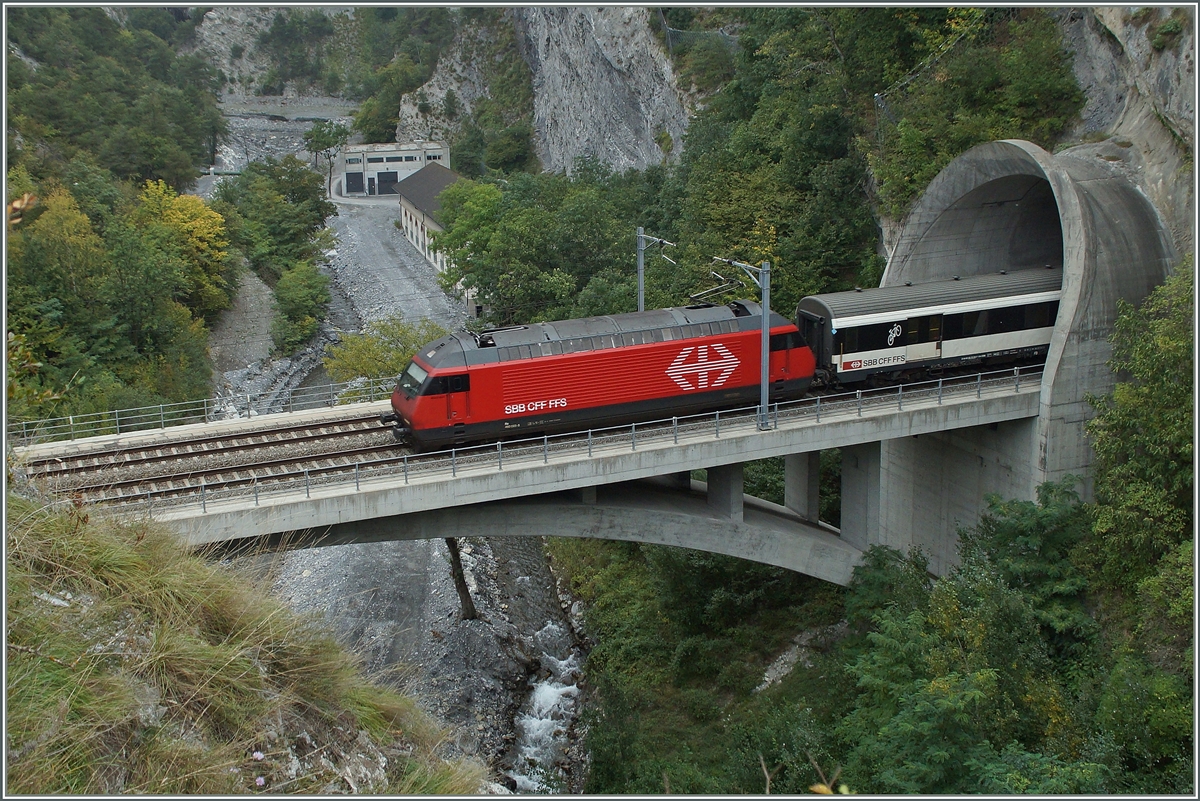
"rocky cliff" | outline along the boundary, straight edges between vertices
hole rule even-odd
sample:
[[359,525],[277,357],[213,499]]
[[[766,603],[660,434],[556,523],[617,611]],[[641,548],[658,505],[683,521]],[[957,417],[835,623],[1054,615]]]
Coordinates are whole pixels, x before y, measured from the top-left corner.
[[1092,153],[1120,168],[1150,199],[1171,233],[1178,254],[1191,253],[1195,241],[1194,152],[1194,123],[1196,90],[1193,11],[1189,8],[1125,7],[1064,9],[1059,19],[1066,43],[1074,53],[1074,70],[1087,101],[1072,139],[1085,142],[1074,149]]
[[[678,88],[669,59],[651,32],[646,8],[596,7],[530,7],[509,9],[504,20],[515,27],[521,53],[531,72],[534,103],[534,137],[537,157],[546,171],[570,171],[577,157],[591,155],[619,170],[647,167],[680,150],[692,103]],[[468,112],[487,87],[481,71],[488,67],[475,56],[485,50],[486,29],[469,28],[462,30],[423,90],[436,110],[450,88]],[[399,111],[398,139],[445,136],[450,123],[434,114],[420,115],[414,96],[407,96]]]
[[660,162],[669,151],[679,152],[689,116],[685,99],[678,89],[667,55],[651,33],[647,9],[611,7],[589,8],[538,7],[514,9],[513,19],[522,42],[523,54],[533,73],[534,123],[539,157],[547,170],[569,170],[577,156],[592,155],[620,170],[645,167]]

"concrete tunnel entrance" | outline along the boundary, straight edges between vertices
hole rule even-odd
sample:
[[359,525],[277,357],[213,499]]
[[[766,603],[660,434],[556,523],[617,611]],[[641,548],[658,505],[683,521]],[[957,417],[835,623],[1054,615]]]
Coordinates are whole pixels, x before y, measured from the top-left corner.
[[957,275],[967,277],[1007,270],[1012,271],[1050,266],[1061,267],[1063,263],[1063,235],[1060,213],[1048,180],[1028,175],[1010,175],[990,181],[965,195],[943,211],[924,235],[915,243],[909,259],[910,267],[927,275],[929,280]]
[[862,504],[879,518],[859,531],[841,532],[864,547],[878,543],[905,550],[916,545],[930,555],[933,572],[941,573],[957,563],[957,527],[975,525],[986,506],[982,496],[992,491],[1006,498],[1034,499],[1037,485],[1069,475],[1082,476],[1081,495],[1089,500],[1092,454],[1085,428],[1094,411],[1085,397],[1110,392],[1115,380],[1107,365],[1119,299],[1136,305],[1171,272],[1176,258],[1167,227],[1148,199],[1095,150],[1080,146],[1052,154],[1026,141],[1005,140],[979,145],[950,162],[932,182],[907,216],[881,283],[890,286],[1052,266],[1063,267],[1062,297],[1041,383],[1041,408],[1037,417],[1011,422],[997,431],[965,429],[916,438],[906,437],[858,446],[857,463],[867,465]]

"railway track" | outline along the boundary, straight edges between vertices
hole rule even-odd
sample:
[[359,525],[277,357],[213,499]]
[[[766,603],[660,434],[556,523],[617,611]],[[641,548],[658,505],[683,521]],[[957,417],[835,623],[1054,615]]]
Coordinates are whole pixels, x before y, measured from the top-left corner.
[[[407,483],[411,476],[441,472],[455,476],[459,470],[486,465],[502,470],[509,462],[545,459],[556,453],[626,448],[708,432],[742,432],[757,425],[757,412],[752,408],[679,419],[655,421],[590,432],[458,448],[450,452],[417,454],[395,442],[390,427],[379,423],[377,410],[369,415],[180,439],[162,438],[140,444],[103,443],[64,456],[36,458],[23,465],[26,475],[53,493],[88,503],[162,505],[253,494],[287,489],[308,491],[321,484],[388,476]],[[796,417],[816,417],[857,409],[858,414],[880,404],[903,409],[904,401],[1012,382],[1012,377],[955,376],[937,382],[818,395],[770,407],[769,422],[773,427]]]
[[186,493],[189,486],[202,483],[219,485],[242,480],[269,480],[305,466],[321,469],[403,449],[395,443],[388,426],[380,424],[377,413],[347,418],[298,424],[292,423],[254,430],[178,438],[160,438],[141,444],[110,442],[63,455],[30,458],[21,468],[25,476],[52,491],[90,501],[112,501],[135,495],[143,498],[147,492],[169,496]]

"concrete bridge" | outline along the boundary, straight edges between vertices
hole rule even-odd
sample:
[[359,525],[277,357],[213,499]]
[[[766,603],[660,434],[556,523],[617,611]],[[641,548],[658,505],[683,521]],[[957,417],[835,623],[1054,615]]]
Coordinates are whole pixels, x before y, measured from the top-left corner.
[[[261,535],[318,544],[460,536],[548,535],[602,537],[691,547],[766,562],[845,584],[863,549],[877,543],[926,551],[933,571],[941,574],[956,563],[956,527],[977,521],[987,493],[1032,500],[1037,484],[1073,473],[1086,478],[1092,457],[1083,428],[1091,413],[1085,395],[1110,392],[1114,380],[1107,367],[1118,298],[1136,304],[1167,276],[1176,257],[1162,220],[1146,198],[1102,159],[1071,153],[1050,154],[1027,142],[1003,141],[979,146],[955,160],[935,179],[909,216],[884,274],[883,285],[914,283],[1062,263],[1064,270],[1063,294],[1044,372],[1037,376],[916,393],[859,404],[856,398],[817,412],[811,399],[780,416],[773,431],[758,431],[751,420],[712,419],[689,428],[627,429],[594,439],[503,447],[495,452],[462,451],[432,467],[302,488],[261,498],[233,497],[153,511],[195,546]],[[842,527],[839,532],[816,520],[818,452],[839,447],[842,457]],[[775,455],[786,458],[785,505],[776,506],[742,496],[742,464]],[[689,480],[690,470],[708,469],[707,486]]]
[[[227,543],[263,536],[288,547],[454,536],[582,536],[676,545],[732,555],[781,566],[844,585],[863,550],[876,540],[881,511],[892,501],[881,484],[881,441],[955,436],[955,432],[982,430],[984,445],[973,452],[971,465],[956,465],[955,490],[939,503],[945,513],[971,514],[975,498],[990,490],[985,477],[1014,460],[1008,445],[1013,431],[1037,417],[1043,381],[1039,369],[993,373],[957,384],[941,382],[796,402],[775,408],[770,431],[758,431],[754,409],[597,431],[585,436],[564,436],[460,449],[433,459],[399,461],[311,484],[298,479],[286,488],[261,493],[246,487],[175,506],[135,510],[173,526],[193,546]],[[817,521],[819,451],[841,448],[843,463],[842,527],[840,531]],[[743,463],[780,455],[785,459],[785,505],[779,506],[743,495]],[[953,553],[935,531],[922,531],[915,542],[888,541],[897,548],[915,544],[948,560]],[[231,424],[249,429],[272,422],[267,417]],[[691,481],[691,470],[707,468],[708,483]],[[887,491],[911,497],[916,487],[892,485]]]

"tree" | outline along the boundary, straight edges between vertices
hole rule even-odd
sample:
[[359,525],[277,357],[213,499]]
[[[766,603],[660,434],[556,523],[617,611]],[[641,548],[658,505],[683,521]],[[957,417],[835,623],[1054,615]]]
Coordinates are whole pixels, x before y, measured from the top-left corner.
[[213,207],[225,217],[231,240],[246,257],[259,275],[272,284],[297,261],[315,261],[331,243],[331,235],[325,232],[325,218],[337,214],[337,207],[326,199],[319,175],[294,156],[289,155],[280,160],[269,158],[262,162],[253,162],[239,175],[222,181],[215,190]]
[[359,378],[385,378],[399,375],[418,348],[445,335],[447,331],[439,325],[429,320],[406,322],[400,315],[369,322],[362,333],[345,335],[340,343],[330,347],[322,362],[334,382],[344,382]]
[[837,737],[847,747],[846,776],[854,778],[856,789],[869,792],[943,793],[995,792],[1023,784],[1022,792],[1105,792],[1107,767],[1057,750],[1073,721],[1041,636],[1034,608],[1022,593],[1007,586],[999,571],[984,558],[967,552],[959,569],[932,585],[926,608],[907,611],[893,604],[876,613],[868,645],[846,666],[859,687],[852,709],[836,726]]
[[275,294],[278,313],[272,324],[272,335],[277,351],[289,353],[316,333],[330,297],[328,291],[329,277],[321,272],[309,261],[299,261],[283,272],[275,288]]
[[1088,562],[1109,586],[1129,591],[1153,572],[1157,563],[1170,550],[1191,536],[1193,517],[1193,373],[1194,275],[1189,259],[1138,308],[1122,302],[1113,336],[1112,370],[1128,379],[1119,383],[1110,395],[1090,399],[1098,412],[1088,427],[1096,457],[1095,471],[1096,512],[1093,537],[1084,547]]
[[448,537],[445,541],[450,554],[451,564],[451,571],[456,590],[460,600],[461,614],[461,620],[473,620],[479,617],[468,588],[462,566],[459,546],[456,538]]
[[1091,521],[1088,508],[1081,503],[1073,488],[1078,479],[1070,476],[1057,483],[1045,483],[1037,488],[1038,502],[1002,499],[994,495],[987,497],[988,509],[974,529],[960,532],[961,550],[967,553],[975,551],[995,565],[1008,587],[1021,591],[1031,605],[1050,652],[1066,671],[1087,661],[1097,637],[1097,624],[1086,610],[1085,595],[1088,585],[1085,575],[1070,559],[1072,549],[1088,535]]
[[326,193],[331,194],[332,173],[334,162],[334,156],[348,141],[350,134],[350,129],[343,124],[327,120],[319,120],[302,136],[306,149],[311,153],[318,155],[326,159],[328,168]]
[[229,307],[232,301],[232,291],[227,276],[232,267],[227,257],[228,239],[223,218],[195,195],[178,195],[162,181],[147,181],[139,197],[139,203],[133,218],[147,235],[157,240],[162,248],[169,249],[180,258],[185,266],[182,290],[184,303],[202,317],[210,319],[219,311]]

